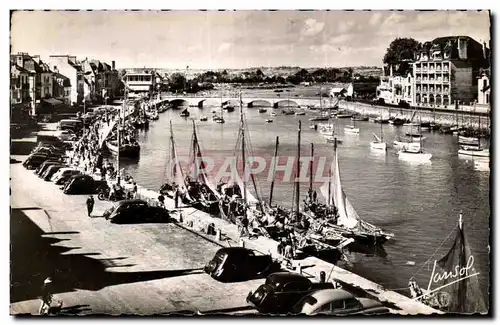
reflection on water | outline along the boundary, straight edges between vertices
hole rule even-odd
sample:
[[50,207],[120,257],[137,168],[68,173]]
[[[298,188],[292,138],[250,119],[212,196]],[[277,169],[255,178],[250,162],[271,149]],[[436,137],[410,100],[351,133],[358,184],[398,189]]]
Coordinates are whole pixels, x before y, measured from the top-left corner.
[[[457,223],[459,211],[463,211],[465,230],[480,273],[480,281],[486,297],[489,272],[489,255],[488,251],[490,207],[489,202],[489,173],[476,170],[473,163],[467,163],[457,156],[457,137],[436,133],[426,132],[425,150],[433,155],[431,161],[423,164],[400,160],[395,148],[389,147],[386,153],[379,154],[370,148],[373,133],[379,134],[381,125],[370,122],[356,122],[360,130],[359,135],[342,135],[343,143],[338,146],[338,152],[342,183],[347,196],[361,218],[395,234],[395,239],[384,246],[387,257],[383,262],[377,254],[363,255],[354,259],[352,267],[354,271],[389,288],[406,287],[409,278],[434,252]],[[315,156],[328,158],[325,168],[329,167],[334,145],[326,143],[326,139],[317,132],[308,128],[309,116],[277,115],[271,125],[264,122],[269,114],[259,114],[257,109],[248,109],[246,113],[253,156],[272,157],[276,136],[280,136],[279,157],[295,156],[297,149],[297,121],[302,120],[302,154],[309,155],[310,143],[315,143]],[[161,114],[158,121],[151,122],[149,132],[139,132],[141,155],[139,163],[126,165],[125,168],[140,184],[155,190],[163,183],[169,148],[169,120],[172,120],[173,129],[179,155],[189,155],[192,129],[191,121],[179,117],[179,111],[168,111]],[[238,130],[239,112],[224,113],[226,124],[217,124],[210,120],[206,122],[197,122],[198,133],[203,154],[217,161],[234,154]],[[283,206],[291,206],[293,195],[293,183],[276,181],[273,197],[274,201]],[[406,127],[396,127],[389,124],[382,126],[385,140],[390,143],[398,136],[408,131]],[[257,176],[260,195],[266,200],[269,196],[270,186],[267,169]],[[421,286],[427,283],[431,271],[425,267],[414,277]],[[191,116],[196,120],[209,110],[190,108]],[[447,241],[436,254],[436,258],[442,257],[452,244]],[[353,122],[341,119],[335,121],[338,131]],[[307,192],[308,183],[301,183],[301,196]],[[415,266],[405,265],[408,260],[415,261]],[[323,200],[318,190],[318,198]],[[315,184],[316,190],[321,184]]]

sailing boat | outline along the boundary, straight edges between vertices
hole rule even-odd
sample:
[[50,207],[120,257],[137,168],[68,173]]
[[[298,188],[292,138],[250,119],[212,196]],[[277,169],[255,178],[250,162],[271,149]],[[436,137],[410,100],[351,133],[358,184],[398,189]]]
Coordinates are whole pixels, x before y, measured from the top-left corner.
[[[240,121],[239,134],[237,140],[236,151],[241,150],[241,159],[243,167],[243,171],[244,179],[242,180],[237,169],[238,161],[239,156],[232,160],[231,173],[231,177],[224,185],[220,180],[217,186],[220,199],[219,202],[219,209],[221,218],[236,224],[240,220],[247,218],[251,227],[266,235],[268,234],[261,222],[261,218],[268,217],[263,203],[259,198],[256,181],[253,174],[247,175],[246,147],[247,141],[245,138],[245,128],[246,124],[244,121],[241,94],[240,92]],[[256,197],[247,189],[247,178],[250,178],[253,185]]]
[[170,157],[168,173],[167,177],[170,178],[160,187],[159,191],[162,195],[166,195],[167,197],[174,198],[177,192],[179,192],[181,200],[185,203],[191,203],[191,198],[188,193],[183,170],[178,159],[174,137],[173,132],[172,123],[170,120],[169,124],[170,128],[170,139],[169,143],[170,147]]
[[380,137],[378,137],[374,132],[373,134],[375,141],[370,142],[370,145],[371,149],[376,150],[381,150],[386,151],[387,149],[387,145],[385,141],[383,139],[383,127],[381,123],[380,125]]
[[[134,136],[135,135],[130,135],[131,131],[127,129],[127,134],[122,134],[126,129],[122,125],[122,115],[125,111],[126,97],[120,110],[118,116],[118,120],[116,124],[116,133],[104,142],[108,150],[113,154],[117,155],[117,159],[124,158],[140,158],[140,146]],[[125,120],[124,116],[123,120]]]
[[[462,218],[462,214],[460,214],[454,242],[447,254],[438,261],[434,261],[432,272],[427,289],[421,289],[416,282],[410,279],[409,284],[410,291],[413,299],[424,303],[434,308],[450,313],[464,313],[468,314],[477,313],[487,313],[488,309],[483,298],[478,279],[479,274],[474,267],[474,257],[470,249],[463,227]],[[438,284],[438,288],[432,289],[431,287],[433,283]],[[442,270],[442,274],[438,273],[437,266]]]
[[309,118],[309,121],[329,121],[330,117],[328,113],[329,112],[324,112],[323,109],[322,93],[322,89],[321,88],[320,95],[320,100],[319,98],[320,104],[320,110],[321,114],[319,116],[315,116],[311,118]]
[[348,125],[345,127],[344,128],[344,133],[349,134],[359,134],[359,128],[356,127],[356,121],[354,120],[352,120],[352,125]]
[[401,159],[415,161],[428,161],[432,158],[432,154],[425,152],[423,148],[422,137],[420,137],[418,146],[417,146],[412,143],[407,146],[404,146],[398,153],[399,158]]
[[338,129],[338,122],[336,119],[335,125],[331,124],[332,128],[330,132],[330,134],[325,136],[327,143],[335,143],[337,144],[342,143],[342,139],[337,135],[335,135],[335,133],[339,134]]
[[184,179],[187,187],[187,191],[191,200],[191,205],[200,210],[213,214],[218,212],[218,206],[219,194],[216,188],[210,180],[206,173],[200,146],[196,130],[195,123],[193,119],[192,154],[190,159],[191,167],[191,174]]
[[336,220],[329,220],[328,227],[339,232],[344,238],[352,238],[359,243],[365,245],[382,244],[394,236],[394,234],[385,232],[379,228],[361,219],[348,199],[342,187],[338,160],[337,147],[335,142],[334,147],[334,159],[330,168],[329,175],[329,181],[324,184],[320,189],[321,192],[326,199],[329,205],[334,206],[337,211],[337,216]]
[[459,147],[458,154],[463,155],[465,155],[475,157],[490,157],[490,154],[489,149],[482,148],[481,143],[479,138],[477,138],[477,143],[474,145],[463,145]]

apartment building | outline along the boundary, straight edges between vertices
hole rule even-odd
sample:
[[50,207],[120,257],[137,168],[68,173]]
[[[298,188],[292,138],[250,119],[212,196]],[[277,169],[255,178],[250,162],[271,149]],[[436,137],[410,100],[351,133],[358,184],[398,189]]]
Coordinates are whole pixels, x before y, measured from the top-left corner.
[[148,70],[144,70],[139,72],[131,72],[127,71],[125,76],[123,80],[129,92],[130,96],[139,96],[149,94],[149,92],[155,90],[156,82],[156,72]]
[[81,64],[77,61],[76,56],[64,55],[51,55],[49,59],[50,66],[54,67],[54,69],[57,69],[58,73],[64,76],[69,79],[69,83],[71,86],[69,98],[71,104],[81,103],[83,99],[84,91],[83,82],[83,72],[81,66]]
[[437,38],[432,41],[424,43],[422,47],[416,54],[416,60],[413,64],[413,74],[415,77],[415,90],[413,98],[413,103],[418,106],[445,107],[452,105],[456,100],[460,104],[471,105],[477,98],[478,76],[480,68],[488,66],[488,50],[484,43],[483,45],[468,36],[451,36]]

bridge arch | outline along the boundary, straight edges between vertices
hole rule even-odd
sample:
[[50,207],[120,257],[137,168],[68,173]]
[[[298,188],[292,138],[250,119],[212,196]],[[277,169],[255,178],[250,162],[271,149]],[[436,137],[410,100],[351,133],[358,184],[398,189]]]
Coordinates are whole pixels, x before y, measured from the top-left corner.
[[264,100],[253,100],[248,103],[248,107],[250,108],[255,107],[271,107],[273,106],[271,102]]
[[295,108],[300,107],[298,103],[294,101],[290,100],[286,99],[288,100],[281,100],[274,103],[273,107],[276,108],[286,108],[291,107]]
[[170,101],[170,106],[171,104],[172,108],[184,107],[188,107],[190,102],[184,99],[174,99]]
[[238,107],[239,105],[239,101],[236,99],[228,99],[230,100],[223,101],[222,105],[225,106],[231,106]]
[[208,99],[204,99],[198,102],[197,106],[200,108],[209,107],[220,107],[220,100],[217,100],[213,98],[206,98]]

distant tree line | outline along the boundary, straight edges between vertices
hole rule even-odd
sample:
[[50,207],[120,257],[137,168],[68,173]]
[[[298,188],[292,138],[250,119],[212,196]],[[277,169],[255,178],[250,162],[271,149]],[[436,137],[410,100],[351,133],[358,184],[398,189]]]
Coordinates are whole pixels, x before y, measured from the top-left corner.
[[208,71],[201,74],[192,79],[187,79],[182,73],[173,73],[168,78],[168,90],[174,92],[194,92],[213,89],[215,83],[233,83],[250,85],[257,84],[272,84],[276,86],[297,85],[304,82],[308,82],[312,83],[319,82],[323,83],[328,82],[351,82],[353,77],[353,68],[344,69],[332,68],[321,68],[311,71],[301,69],[292,75],[286,76],[275,75],[271,76],[265,75],[260,68],[253,71],[247,71],[237,74],[229,74],[227,70],[219,71]]

